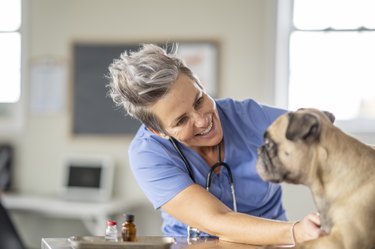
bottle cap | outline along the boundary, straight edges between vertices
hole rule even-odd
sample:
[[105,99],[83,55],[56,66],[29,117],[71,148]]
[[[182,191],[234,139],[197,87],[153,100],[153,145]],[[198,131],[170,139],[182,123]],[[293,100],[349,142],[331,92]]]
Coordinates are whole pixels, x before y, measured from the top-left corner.
[[108,220],[107,223],[107,225],[114,226],[112,225],[117,225],[117,222],[113,220]]
[[126,221],[133,222],[134,220],[134,215],[132,214],[125,214],[125,217]]

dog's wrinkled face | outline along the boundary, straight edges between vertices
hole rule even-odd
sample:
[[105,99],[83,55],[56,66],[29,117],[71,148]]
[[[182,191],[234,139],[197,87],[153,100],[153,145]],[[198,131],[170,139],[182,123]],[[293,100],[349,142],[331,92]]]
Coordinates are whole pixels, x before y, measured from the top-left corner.
[[306,183],[308,177],[316,168],[317,163],[324,155],[320,146],[321,140],[325,138],[321,136],[326,132],[327,127],[331,126],[334,120],[334,116],[327,112],[322,112],[315,109],[300,109],[295,112],[289,112],[279,117],[267,130],[264,135],[265,143],[258,150],[257,171],[264,180],[275,182],[280,182],[285,181],[290,183],[301,184]]

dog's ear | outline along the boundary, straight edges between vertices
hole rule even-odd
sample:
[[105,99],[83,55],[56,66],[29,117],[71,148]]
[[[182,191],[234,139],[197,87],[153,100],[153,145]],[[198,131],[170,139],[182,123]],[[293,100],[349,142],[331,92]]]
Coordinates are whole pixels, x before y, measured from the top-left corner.
[[318,116],[308,113],[295,113],[291,112],[287,114],[289,115],[289,120],[286,132],[286,138],[289,140],[294,141],[299,139],[307,142],[311,142],[319,138],[320,132],[320,120]]
[[335,118],[334,114],[331,113],[327,111],[323,111],[323,112],[329,119],[333,124],[335,120]]

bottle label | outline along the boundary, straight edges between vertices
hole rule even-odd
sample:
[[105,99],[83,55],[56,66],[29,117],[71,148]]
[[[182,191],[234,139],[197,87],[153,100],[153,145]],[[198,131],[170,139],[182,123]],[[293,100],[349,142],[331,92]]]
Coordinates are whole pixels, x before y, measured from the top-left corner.
[[116,241],[117,243],[118,239],[117,236],[118,234],[116,226],[108,226],[106,230],[105,237],[106,240],[111,241]]
[[123,239],[123,241],[135,241],[136,239],[136,230],[134,229],[123,229],[122,235]]

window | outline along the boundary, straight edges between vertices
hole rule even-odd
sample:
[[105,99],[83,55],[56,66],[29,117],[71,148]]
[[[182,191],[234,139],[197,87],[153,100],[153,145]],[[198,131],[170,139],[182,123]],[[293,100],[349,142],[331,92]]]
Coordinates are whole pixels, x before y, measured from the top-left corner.
[[15,103],[20,100],[21,84],[21,36],[20,32],[21,26],[21,0],[0,0],[0,77],[0,103]]
[[278,52],[277,68],[280,72],[275,74],[280,76],[278,101],[292,111],[302,107],[314,107],[332,112],[336,117],[338,125],[345,129],[356,132],[375,132],[375,73],[373,69],[375,64],[375,17],[373,13],[375,6],[375,0],[316,0],[312,1],[302,0],[290,0],[288,1],[279,1],[280,6],[278,20],[278,38],[282,45],[278,44],[278,50],[284,50],[288,52]]

